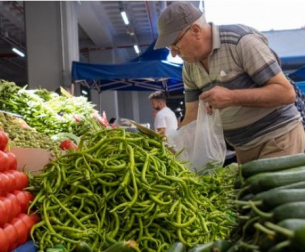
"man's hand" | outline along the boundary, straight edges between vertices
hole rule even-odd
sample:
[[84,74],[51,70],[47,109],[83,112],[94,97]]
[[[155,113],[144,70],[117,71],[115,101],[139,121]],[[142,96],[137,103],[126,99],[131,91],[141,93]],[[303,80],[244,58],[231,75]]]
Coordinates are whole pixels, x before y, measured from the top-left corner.
[[214,108],[222,109],[231,106],[259,107],[260,108],[273,108],[285,105],[294,103],[296,95],[292,85],[290,84],[288,80],[282,72],[281,72],[276,75],[268,80],[265,84],[259,87],[255,88],[237,89],[231,90],[220,86],[216,86],[209,90],[202,93],[199,97],[209,104]]
[[201,99],[205,102],[209,104],[209,106],[215,109],[220,109],[225,108],[229,106],[232,106],[231,98],[232,90],[219,86],[216,86],[211,89],[202,93],[199,97]]

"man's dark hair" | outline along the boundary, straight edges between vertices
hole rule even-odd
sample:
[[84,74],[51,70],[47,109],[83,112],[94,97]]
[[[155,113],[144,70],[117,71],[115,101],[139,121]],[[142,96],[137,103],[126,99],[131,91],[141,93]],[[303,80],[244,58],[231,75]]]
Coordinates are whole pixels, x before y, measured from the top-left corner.
[[154,93],[150,94],[148,98],[149,98],[149,100],[155,99],[162,100],[166,101],[166,97],[164,93],[165,92],[159,91],[155,91]]

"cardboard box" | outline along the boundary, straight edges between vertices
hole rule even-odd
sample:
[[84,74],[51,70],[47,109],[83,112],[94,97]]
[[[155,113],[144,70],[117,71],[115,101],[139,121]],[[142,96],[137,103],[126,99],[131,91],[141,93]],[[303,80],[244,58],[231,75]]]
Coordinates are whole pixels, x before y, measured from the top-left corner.
[[39,174],[46,164],[50,162],[53,159],[55,159],[55,155],[51,152],[49,150],[38,148],[13,148],[9,151],[16,155],[17,161],[17,170],[25,172],[27,172],[31,171],[33,175]]

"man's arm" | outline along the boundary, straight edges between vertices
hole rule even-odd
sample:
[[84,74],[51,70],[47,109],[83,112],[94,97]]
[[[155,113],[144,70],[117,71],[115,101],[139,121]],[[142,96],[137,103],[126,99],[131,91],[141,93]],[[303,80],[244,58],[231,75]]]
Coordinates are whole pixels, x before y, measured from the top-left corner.
[[261,87],[249,89],[245,89],[231,90],[223,87],[217,86],[208,91],[204,92],[200,95],[200,98],[207,102],[214,108],[219,108],[217,109],[225,108],[231,106],[263,107],[278,107],[284,105],[290,104],[295,102],[296,95],[294,89],[285,76],[282,72],[280,72],[272,78]]
[[193,121],[197,119],[197,117],[199,101],[195,101],[193,102],[189,102],[185,103],[185,114],[184,118],[179,127],[180,128]]
[[166,128],[157,128],[157,132],[161,134],[163,136],[165,136],[165,132]]

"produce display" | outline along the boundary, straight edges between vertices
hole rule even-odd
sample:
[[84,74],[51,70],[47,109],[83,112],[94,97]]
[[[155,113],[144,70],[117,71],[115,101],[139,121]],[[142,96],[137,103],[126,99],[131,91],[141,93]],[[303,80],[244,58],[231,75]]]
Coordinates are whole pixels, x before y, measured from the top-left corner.
[[[144,134],[127,132],[122,128],[111,129],[106,128],[99,131],[86,134],[82,136],[77,149],[71,148],[66,154],[59,157],[45,166],[43,172],[36,176],[30,176],[30,185],[28,189],[36,196],[28,209],[38,212],[42,220],[32,228],[31,235],[33,240],[42,251],[52,247],[56,244],[63,244],[67,251],[74,251],[81,241],[91,246],[92,251],[124,251],[123,246],[133,251],[167,251],[175,243],[179,241],[189,248],[205,243],[223,239],[227,237],[235,224],[235,214],[230,208],[234,194],[233,185],[236,175],[236,166],[216,169],[203,176],[199,176],[185,168],[167,148],[161,139],[153,139]],[[126,247],[126,244],[133,244],[133,247]],[[121,250],[113,249],[120,246]]]
[[0,209],[0,251],[2,252],[11,251],[26,242],[30,237],[30,231],[33,226],[38,220],[38,214],[27,214],[30,203],[34,197],[32,193],[22,190],[28,186],[28,178],[26,174],[16,170],[17,166],[17,160],[13,153],[5,152],[6,146],[8,142],[8,137],[4,131],[0,131]]
[[[19,87],[14,83],[0,80],[0,252],[8,252],[31,239],[39,252],[126,252],[138,251],[147,252],[226,252],[305,251],[305,154],[258,160],[239,166],[235,163],[225,167],[209,169],[202,175],[189,171],[183,162],[178,160],[179,153],[174,154],[161,137],[143,132],[133,133],[121,128],[110,128],[105,114],[100,116],[92,104],[83,97],[75,97],[63,93],[62,95],[42,89],[29,90]],[[55,158],[39,170],[25,173],[17,170],[17,157],[9,150],[16,147],[51,149]]]
[[27,90],[26,86],[22,88],[11,82],[0,80],[0,109],[13,113],[21,115],[23,120],[31,127],[37,131],[45,134],[51,136],[61,132],[68,133],[72,133],[79,136],[92,129],[101,126],[96,120],[97,114],[95,110],[93,109],[95,105],[91,104],[85,97],[69,97],[62,95],[43,89]]
[[59,141],[55,141],[49,136],[43,133],[39,132],[32,128],[27,125],[24,121],[20,119],[4,113],[0,112],[0,127],[7,133],[10,140],[9,144],[10,148],[18,147],[39,148],[47,149],[52,150],[59,150]]
[[305,245],[305,185],[304,181],[305,177],[305,153],[275,158],[270,158],[249,162],[241,167],[241,174],[236,185],[239,189],[238,197],[235,203],[238,208],[238,213],[239,225],[232,232],[232,238],[234,245],[230,251],[287,251],[294,252],[304,251]]

